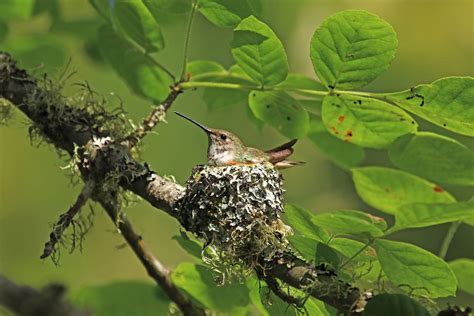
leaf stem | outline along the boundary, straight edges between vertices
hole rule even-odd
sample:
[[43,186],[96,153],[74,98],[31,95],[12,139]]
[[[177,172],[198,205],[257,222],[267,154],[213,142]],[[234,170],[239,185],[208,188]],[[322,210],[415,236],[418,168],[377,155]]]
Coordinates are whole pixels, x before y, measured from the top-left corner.
[[340,270],[349,263],[356,257],[372,244],[375,240],[376,239],[371,238],[366,244],[353,255],[349,258],[343,263],[341,265],[339,268],[339,270]]
[[267,86],[263,87],[255,85],[247,85],[230,83],[220,82],[184,82],[179,85],[181,89],[207,88],[218,88],[240,90],[246,90],[275,91],[287,91],[298,92],[312,95],[321,96],[325,96],[329,94],[329,91],[324,91],[307,89],[293,88],[289,87]]
[[454,236],[458,229],[461,223],[461,221],[457,221],[459,222],[452,222],[445,236],[441,246],[438,254],[440,258],[445,259],[447,253]]
[[192,6],[188,21],[185,39],[183,58],[183,65],[181,75],[181,79],[182,81],[186,81],[186,73],[188,53],[189,41],[190,39],[192,26],[195,14],[199,0],[193,0]]

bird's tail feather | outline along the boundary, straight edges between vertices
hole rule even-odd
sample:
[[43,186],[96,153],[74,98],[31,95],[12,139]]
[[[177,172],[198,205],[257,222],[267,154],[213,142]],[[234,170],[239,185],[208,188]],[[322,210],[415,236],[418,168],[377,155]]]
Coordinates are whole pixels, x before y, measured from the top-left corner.
[[278,169],[283,169],[292,167],[297,166],[301,166],[305,164],[305,162],[301,161],[281,160],[273,165]]

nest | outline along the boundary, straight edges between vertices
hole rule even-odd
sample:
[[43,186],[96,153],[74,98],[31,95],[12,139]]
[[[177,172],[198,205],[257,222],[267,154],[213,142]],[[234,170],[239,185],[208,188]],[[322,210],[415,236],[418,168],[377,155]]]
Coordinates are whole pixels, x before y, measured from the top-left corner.
[[283,209],[282,199],[284,191],[282,187],[282,176],[272,165],[262,164],[248,166],[195,166],[186,184],[186,194],[178,203],[176,209],[177,216],[185,229],[193,233],[205,243],[203,254],[204,261],[214,266],[215,270],[227,275],[237,265],[245,270],[249,270],[261,259],[270,258],[277,252],[287,248],[286,236],[291,232],[291,228],[283,224],[279,217]]

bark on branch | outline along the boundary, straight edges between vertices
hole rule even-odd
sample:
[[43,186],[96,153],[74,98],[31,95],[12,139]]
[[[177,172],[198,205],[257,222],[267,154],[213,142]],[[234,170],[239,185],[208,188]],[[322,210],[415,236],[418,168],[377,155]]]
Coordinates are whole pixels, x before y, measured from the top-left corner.
[[[56,147],[67,151],[70,155],[74,155],[74,143],[78,146],[84,146],[93,139],[100,137],[107,137],[112,144],[98,150],[101,158],[92,167],[92,171],[87,168],[81,170],[84,175],[91,171],[97,174],[105,174],[111,170],[121,170],[120,185],[125,189],[134,192],[155,207],[162,210],[175,217],[174,207],[184,192],[183,187],[158,175],[149,169],[147,164],[143,165],[132,158],[129,152],[130,144],[126,142],[116,142],[109,136],[113,134],[101,129],[99,133],[86,123],[80,129],[75,126],[62,126],[60,135],[50,128],[47,115],[45,115],[46,107],[41,104],[42,92],[37,86],[35,80],[16,67],[14,62],[8,54],[0,53],[0,96],[9,100],[28,116],[42,131]],[[358,315],[365,305],[367,297],[362,291],[339,279],[337,275],[303,261],[290,253],[281,253],[271,261],[261,262],[262,270],[256,272],[271,280],[278,279],[282,282],[294,287],[307,291],[312,296],[333,306],[346,315]],[[120,231],[144,266],[150,275],[184,311],[191,304],[170,282],[169,273],[147,250],[140,236],[136,234],[127,219],[122,217],[118,222]],[[110,205],[110,199],[99,200],[113,221],[117,220],[117,216],[121,216],[114,205]],[[165,105],[162,110],[168,109],[179,93],[180,89],[172,89]],[[127,139],[133,143],[148,131],[147,127]],[[156,116],[152,111],[150,124],[145,120],[145,125],[151,128],[160,120],[155,120]],[[34,106],[27,103],[33,94],[37,100]],[[48,104],[47,108],[53,106],[64,108],[65,104]]]

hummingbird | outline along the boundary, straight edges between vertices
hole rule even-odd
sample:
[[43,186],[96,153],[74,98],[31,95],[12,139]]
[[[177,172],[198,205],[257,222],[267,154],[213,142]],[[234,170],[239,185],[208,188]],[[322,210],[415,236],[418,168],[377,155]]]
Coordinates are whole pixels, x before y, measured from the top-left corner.
[[297,142],[297,138],[275,148],[265,151],[250,147],[245,146],[237,136],[230,132],[225,130],[209,128],[189,117],[178,112],[174,112],[179,116],[193,123],[205,131],[208,136],[208,151],[207,155],[208,161],[208,165],[213,166],[248,165],[263,163],[269,163],[278,169],[282,169],[304,164],[304,162],[286,160],[294,151],[292,147]]

